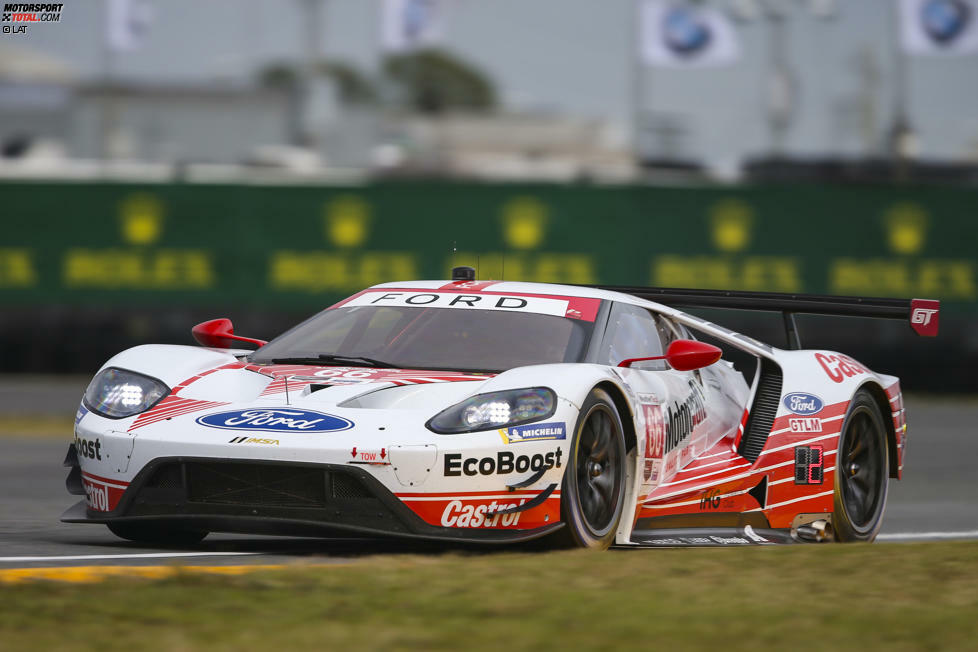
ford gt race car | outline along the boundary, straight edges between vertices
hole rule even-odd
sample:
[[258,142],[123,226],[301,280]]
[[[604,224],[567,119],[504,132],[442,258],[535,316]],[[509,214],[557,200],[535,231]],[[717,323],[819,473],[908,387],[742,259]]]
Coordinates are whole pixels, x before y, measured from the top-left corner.
[[[371,287],[328,308],[270,342],[235,335],[229,319],[217,319],[193,327],[199,346],[141,345],[112,357],[90,382],[75,420],[74,437],[66,458],[68,491],[86,497],[61,517],[66,522],[103,524],[121,538],[142,542],[193,544],[213,531],[300,536],[386,536],[505,544],[547,536],[554,545],[583,547],[737,545],[822,541],[873,541],[880,528],[890,479],[902,476],[907,429],[899,379],[872,371],[849,356],[827,350],[801,350],[794,324],[795,312],[906,319],[920,335],[937,335],[939,303],[934,301],[645,288],[608,288],[475,280],[471,268],[456,268],[453,280],[390,283]],[[789,348],[778,349],[680,310],[676,306],[781,311],[788,331]]]

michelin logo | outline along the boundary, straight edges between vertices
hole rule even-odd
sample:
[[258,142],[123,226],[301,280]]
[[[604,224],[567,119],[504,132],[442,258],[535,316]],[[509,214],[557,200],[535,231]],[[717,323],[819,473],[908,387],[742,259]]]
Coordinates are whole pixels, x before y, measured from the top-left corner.
[[505,444],[530,441],[553,440],[562,440],[566,438],[566,432],[565,423],[561,422],[552,422],[548,423],[538,423],[522,426],[518,426],[499,430]]

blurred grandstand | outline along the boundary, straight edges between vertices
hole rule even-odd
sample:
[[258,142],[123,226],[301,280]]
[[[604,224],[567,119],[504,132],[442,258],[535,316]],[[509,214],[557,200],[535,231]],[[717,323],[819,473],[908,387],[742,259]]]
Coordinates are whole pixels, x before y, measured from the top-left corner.
[[[399,275],[440,276],[459,255],[481,263],[481,275],[543,281],[681,285],[782,291],[931,296],[944,300],[948,314],[939,343],[923,345],[886,326],[868,343],[865,330],[814,327],[812,345],[867,351],[866,362],[910,376],[938,362],[945,389],[978,390],[966,367],[978,360],[977,226],[972,215],[978,194],[978,0],[611,0],[597,4],[588,0],[291,0],[285,1],[104,0],[65,4],[57,20],[4,19],[0,43],[0,291],[0,336],[13,352],[0,360],[0,372],[88,372],[125,345],[152,340],[186,342],[193,320],[227,315],[258,336],[268,336],[365,283],[396,279]],[[733,323],[778,341],[778,330],[766,322],[736,317]]]

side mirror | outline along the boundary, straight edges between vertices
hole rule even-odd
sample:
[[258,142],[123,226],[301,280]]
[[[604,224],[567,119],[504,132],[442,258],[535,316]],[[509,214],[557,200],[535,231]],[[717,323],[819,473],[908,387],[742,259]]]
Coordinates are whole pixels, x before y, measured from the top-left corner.
[[192,332],[193,336],[198,343],[206,347],[225,348],[234,348],[234,342],[243,342],[260,346],[266,345],[268,341],[234,335],[233,325],[230,319],[220,318],[203,322],[193,327]]
[[715,346],[700,341],[679,339],[671,342],[664,356],[660,356],[626,359],[619,363],[618,367],[630,367],[633,363],[650,360],[660,360],[665,359],[672,368],[679,371],[690,371],[708,366],[718,361],[722,356],[722,350]]

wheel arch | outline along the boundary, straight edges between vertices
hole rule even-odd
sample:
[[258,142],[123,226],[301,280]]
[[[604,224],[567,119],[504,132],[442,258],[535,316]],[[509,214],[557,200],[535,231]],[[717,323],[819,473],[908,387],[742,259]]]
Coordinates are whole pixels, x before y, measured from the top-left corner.
[[637,440],[635,428],[634,417],[627,400],[621,389],[613,383],[608,381],[604,381],[597,384],[595,388],[605,390],[612,399],[616,408],[621,416],[622,424],[624,429],[625,445],[626,455],[637,450]]
[[890,407],[890,402],[882,386],[873,381],[867,381],[858,389],[865,389],[873,399],[879,410],[885,427],[887,438],[889,478],[899,478],[899,457],[896,445],[896,434]]

